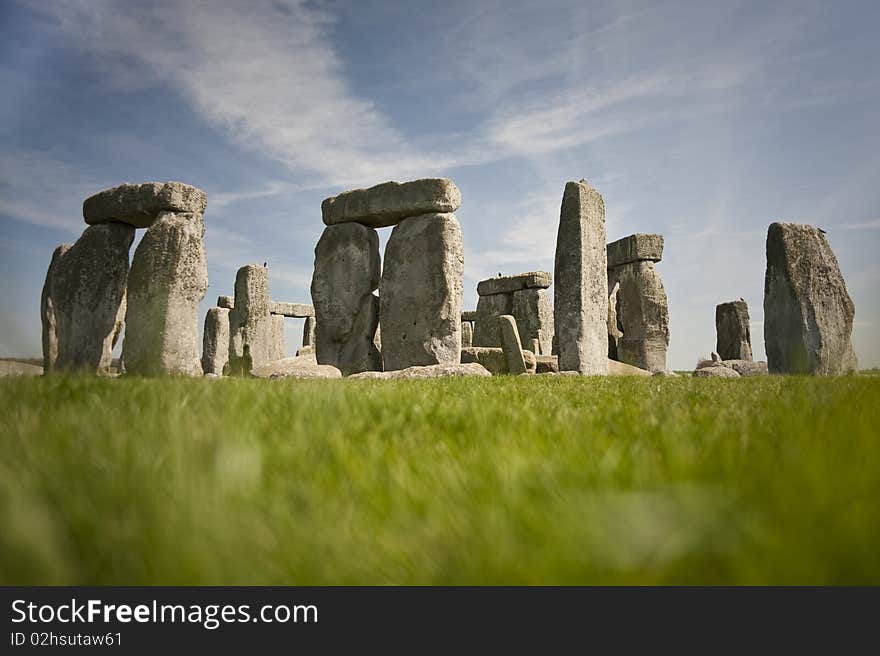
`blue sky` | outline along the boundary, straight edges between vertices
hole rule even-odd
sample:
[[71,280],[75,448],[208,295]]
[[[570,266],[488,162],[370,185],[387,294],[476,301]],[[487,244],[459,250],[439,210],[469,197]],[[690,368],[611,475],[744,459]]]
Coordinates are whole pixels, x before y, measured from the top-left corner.
[[[127,182],[182,180],[208,191],[206,244],[211,282],[202,312],[231,290],[236,269],[245,263],[269,261],[272,296],[277,300],[308,302],[314,246],[322,230],[320,201],[344,189],[418,177],[449,176],[464,195],[458,215],[465,240],[465,308],[476,307],[476,281],[493,274],[552,268],[561,193],[567,180],[588,179],[605,196],[608,241],[636,232],[660,232],[667,238],[664,260],[658,266],[669,297],[671,321],[670,367],[687,368],[715,347],[714,306],[742,296],[750,303],[754,351],[763,358],[762,313],[765,235],[769,222],[783,220],[816,224],[826,229],[856,305],[855,347],[862,366],[880,366],[880,127],[880,3],[874,2],[418,2],[179,1],[50,0],[32,3],[0,0],[0,273],[7,286],[0,296],[0,356],[40,354],[39,295],[52,249],[82,232],[81,200],[99,190]],[[287,348],[296,348],[299,326],[291,320]]]

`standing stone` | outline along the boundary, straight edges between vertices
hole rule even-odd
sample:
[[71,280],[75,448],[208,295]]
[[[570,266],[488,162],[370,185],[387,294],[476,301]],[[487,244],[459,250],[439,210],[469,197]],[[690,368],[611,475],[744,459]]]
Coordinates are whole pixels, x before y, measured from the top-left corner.
[[764,339],[770,373],[791,373],[829,375],[845,374],[857,370],[857,361],[851,341],[855,307],[849,295],[836,258],[823,232],[813,226],[773,222],[768,229],[766,248],[767,264],[764,293]]
[[380,266],[378,233],[373,229],[356,223],[344,223],[326,227],[315,249],[315,265],[311,288],[316,320],[315,339],[317,362],[337,367],[346,375],[359,372],[380,370],[382,364],[381,355],[374,342],[379,320],[379,301],[372,293],[379,286]]
[[[107,371],[111,365],[112,351],[123,325],[126,283],[129,272],[128,253],[134,237],[134,228],[115,222],[87,228],[73,246],[58,248],[50,269],[46,299],[47,314],[50,306],[54,315],[56,345],[57,349],[55,360],[49,370],[76,370],[94,373]],[[48,337],[50,355],[51,360],[51,336]]]
[[618,320],[617,309],[618,295],[620,287],[619,281],[615,280],[612,283],[612,277],[609,272],[609,289],[610,287],[607,326],[608,324],[608,358],[612,360],[618,360],[618,343],[622,335],[622,328]]
[[474,325],[473,346],[486,346],[497,347],[501,345],[501,338],[500,325],[498,318],[503,315],[509,315],[513,313],[513,298],[511,294],[502,293],[489,295],[479,296],[477,307],[477,317]]
[[739,300],[720,304],[716,306],[715,320],[716,324],[717,340],[716,350],[723,360],[736,360],[753,361],[750,334],[750,321],[747,303],[743,299]]
[[141,375],[176,375],[199,376],[203,374],[201,363],[198,333],[199,304],[205,295],[208,283],[205,251],[203,243],[205,225],[202,213],[160,212],[156,220],[146,232],[135,252],[129,278],[126,329],[122,357],[126,372]]
[[55,300],[53,296],[53,283],[58,265],[63,255],[71,248],[72,244],[62,244],[55,249],[47,272],[41,296],[42,352],[43,350],[43,370],[46,374],[53,370],[58,354],[57,327],[55,313]]
[[550,354],[552,347],[552,342],[554,331],[553,308],[547,290],[542,288],[526,288],[512,293],[512,313],[516,320],[520,337],[528,343],[537,340],[540,349],[536,354]]
[[560,371],[576,371],[582,374],[607,375],[607,317],[608,313],[607,260],[605,237],[605,207],[601,195],[585,181],[567,183],[563,194],[555,257],[555,287],[554,300],[555,326]]
[[395,227],[386,246],[384,268],[380,284],[383,355],[386,370],[397,370],[413,366],[459,363],[461,344],[461,315],[464,261],[461,229],[455,215],[440,213],[408,217]]
[[229,316],[230,310],[227,308],[215,307],[208,310],[205,320],[203,336],[202,369],[205,374],[222,374],[225,366],[228,362],[229,348]]
[[616,297],[616,320],[623,330],[617,341],[617,359],[621,362],[652,372],[666,369],[669,334],[669,319],[667,299],[664,287],[652,261],[635,261],[610,269],[608,284],[611,288],[618,287]]
[[315,345],[316,319],[313,315],[305,318],[303,329],[302,347],[312,347]]
[[515,318],[511,315],[502,315],[499,319],[502,337],[502,346],[507,363],[509,372],[514,375],[526,373],[526,365],[523,357],[521,341],[518,332]]
[[461,327],[461,338],[462,348],[472,347],[473,343],[473,323],[468,321],[463,321]]
[[236,274],[234,303],[229,315],[229,369],[234,374],[249,374],[253,368],[285,357],[286,353],[283,337],[283,316],[270,314],[270,305],[268,267],[250,264],[240,268]]

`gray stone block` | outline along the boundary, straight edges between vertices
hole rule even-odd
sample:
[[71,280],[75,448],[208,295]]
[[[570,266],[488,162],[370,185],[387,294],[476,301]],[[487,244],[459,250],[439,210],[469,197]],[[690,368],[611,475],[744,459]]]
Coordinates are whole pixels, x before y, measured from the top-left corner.
[[139,184],[125,184],[102,191],[86,199],[83,204],[83,215],[86,223],[91,224],[110,222],[120,222],[127,223],[137,228],[148,228],[162,212],[187,213],[204,214],[207,203],[207,197],[204,191],[187,184],[172,181],[164,183],[155,182]]
[[216,307],[208,310],[205,319],[203,334],[202,367],[204,373],[222,375],[229,358],[229,308]]
[[493,277],[479,282],[477,286],[478,295],[482,296],[505,293],[510,293],[529,288],[542,289],[551,287],[552,281],[552,276],[549,272],[541,271],[523,273],[514,275]]
[[716,350],[723,360],[744,360],[749,361],[753,359],[751,347],[750,328],[750,320],[748,306],[744,299],[720,304],[716,306],[715,316],[717,340]]
[[429,178],[402,183],[386,182],[367,189],[352,190],[324,200],[322,204],[322,214],[324,223],[329,226],[349,222],[356,222],[375,228],[386,227],[398,224],[402,220],[408,217],[422,215],[435,215],[454,212],[461,205],[461,193],[451,180],[444,178]]
[[618,240],[607,245],[607,266],[610,268],[634,262],[643,261],[657,262],[662,260],[664,241],[663,235],[637,233]]

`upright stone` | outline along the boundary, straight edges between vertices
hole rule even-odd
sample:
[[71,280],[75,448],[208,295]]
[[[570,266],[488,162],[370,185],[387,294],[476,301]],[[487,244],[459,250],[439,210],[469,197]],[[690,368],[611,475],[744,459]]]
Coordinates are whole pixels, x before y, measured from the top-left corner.
[[530,345],[533,340],[537,340],[540,350],[535,354],[551,354],[554,329],[553,308],[547,290],[543,288],[526,288],[512,293],[512,313],[516,320],[520,338]]
[[829,375],[845,374],[857,370],[857,361],[851,341],[855,307],[849,295],[836,258],[823,232],[813,226],[774,222],[768,229],[766,248],[767,264],[764,293],[764,339],[770,373],[791,373]]
[[576,371],[582,374],[607,375],[607,318],[608,312],[607,259],[605,237],[605,207],[601,195],[585,181],[567,183],[564,191],[556,246],[555,267],[554,319],[560,371]]
[[55,300],[53,294],[53,283],[57,267],[63,255],[71,248],[72,244],[62,244],[56,248],[53,253],[43,286],[41,297],[42,350],[43,354],[43,373],[50,373],[54,368],[58,353],[57,326],[55,312]]
[[715,316],[717,339],[716,350],[723,360],[734,360],[753,361],[750,334],[750,322],[748,306],[745,300],[741,299],[736,301],[728,302],[717,305]]
[[203,335],[202,368],[204,373],[221,375],[228,361],[229,349],[229,316],[230,310],[227,308],[215,307],[208,310],[205,320]]
[[[134,238],[134,228],[117,222],[87,227],[73,247],[56,249],[47,279],[48,290],[44,291],[47,310],[51,306],[54,317],[57,354],[54,363],[49,369],[86,371],[93,373],[107,371],[111,365],[112,351],[122,328],[125,311],[126,282],[129,275],[129,250]],[[51,360],[51,335],[48,340]]]
[[396,370],[418,365],[459,364],[461,343],[461,317],[464,259],[460,226],[454,215],[440,213],[408,217],[395,227],[386,246],[384,268],[380,284],[380,293],[383,355],[386,370]]
[[477,317],[474,323],[473,346],[479,346],[500,347],[501,341],[500,324],[498,318],[503,315],[509,315],[513,313],[513,299],[512,294],[503,294],[479,295],[476,313]]
[[335,366],[346,375],[366,371],[380,370],[382,365],[381,355],[374,342],[379,320],[379,301],[372,293],[379,286],[380,266],[378,233],[373,229],[356,223],[344,223],[326,227],[315,249],[315,261],[311,292],[316,317],[315,338],[317,363]]
[[641,369],[653,372],[666,370],[669,335],[669,317],[666,293],[653,261],[636,261],[615,267],[608,272],[608,284],[612,289],[617,287],[615,313],[617,322],[622,328],[622,333],[617,340],[617,360]]
[[316,319],[313,315],[305,318],[303,329],[302,347],[312,347],[315,345]]
[[133,257],[128,290],[128,309],[126,315],[126,330],[122,358],[127,372],[140,375],[176,375],[201,376],[202,371],[198,333],[199,305],[205,295],[208,283],[205,251],[203,243],[205,225],[202,213],[161,212],[146,232]]
[[502,337],[502,347],[507,362],[509,373],[516,375],[526,373],[526,366],[522,351],[522,347],[515,318],[511,315],[502,315],[499,319],[500,328]]
[[473,323],[469,321],[463,321],[461,327],[461,338],[462,348],[472,347],[473,343]]
[[[270,314],[270,305],[268,268],[255,264],[249,264],[240,268],[236,274],[234,303],[229,315],[229,366],[231,373],[244,374],[250,373],[254,367],[286,357],[283,336],[283,316]],[[279,321],[281,323],[279,336]]]

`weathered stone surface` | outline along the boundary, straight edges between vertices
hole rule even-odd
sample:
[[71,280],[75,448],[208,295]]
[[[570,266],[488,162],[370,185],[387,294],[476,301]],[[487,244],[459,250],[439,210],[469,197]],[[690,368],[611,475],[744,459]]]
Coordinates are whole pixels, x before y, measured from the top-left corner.
[[619,360],[618,345],[622,332],[622,327],[618,319],[617,310],[618,296],[620,285],[619,281],[610,279],[613,276],[609,276],[609,302],[607,323],[608,325],[608,358],[614,360]]
[[756,362],[749,360],[726,360],[722,361],[721,365],[734,370],[743,377],[758,376],[763,376],[769,374],[767,363],[762,361]]
[[126,331],[122,355],[125,371],[139,375],[202,375],[198,329],[199,305],[207,290],[208,278],[203,238],[205,228],[204,217],[198,213],[161,212],[147,231],[134,253],[128,285],[128,307],[126,315]]
[[217,307],[232,310],[234,307],[234,298],[231,296],[219,296],[217,302]]
[[838,375],[856,371],[857,363],[851,340],[855,308],[848,292],[836,258],[823,232],[813,226],[785,223],[772,223],[768,230],[766,247],[767,263],[764,294],[764,338],[770,373],[793,373],[825,375]]
[[44,372],[44,368],[38,365],[31,363],[8,359],[0,359],[0,378],[15,377],[30,377],[41,376]]
[[608,359],[608,376],[634,376],[649,377],[653,375],[651,371],[639,368],[625,363]]
[[720,355],[715,351],[713,351],[710,355],[710,359],[712,363],[721,363],[722,359]]
[[42,350],[43,354],[43,370],[47,373],[52,372],[58,354],[57,333],[53,292],[53,282],[56,269],[63,255],[71,248],[72,244],[62,244],[55,249],[48,268],[41,295]]
[[359,189],[345,192],[337,196],[325,199],[322,204],[323,222],[328,226],[349,222],[356,222],[375,228],[386,227],[395,225],[407,217],[455,212],[461,204],[461,193],[451,180],[444,178],[428,178],[403,183],[386,182],[367,189]]
[[657,234],[647,234],[637,233],[618,240],[607,245],[607,266],[610,268],[634,262],[643,261],[657,262],[662,260],[664,241],[663,235]]
[[510,293],[529,288],[536,288],[541,289],[550,287],[552,283],[552,276],[549,272],[541,271],[534,271],[513,275],[490,278],[479,282],[477,286],[478,295],[482,296],[495,294]]
[[364,372],[350,376],[351,379],[420,379],[447,377],[479,376],[486,377],[492,375],[487,369],[478,363],[452,364],[448,363],[422,366],[415,366],[400,370],[377,372]]
[[[44,328],[48,345],[49,366],[45,371],[62,370],[76,370],[97,373],[107,373],[111,364],[111,353],[124,324],[126,288],[129,271],[128,253],[134,237],[134,228],[124,224],[106,224],[86,228],[76,243],[68,248],[63,246],[55,250],[43,294],[45,302]],[[54,321],[55,358],[52,363],[52,317]]]
[[393,229],[387,244],[379,294],[381,304],[382,348],[385,369],[389,371],[422,365],[459,363],[461,343],[461,313],[464,259],[460,225],[453,214],[426,214],[405,219]]
[[558,356],[554,355],[536,355],[536,373],[559,373],[558,362]]
[[[296,352],[296,356],[315,355],[315,350],[314,346],[310,345],[311,346],[304,346],[299,348]],[[317,364],[317,359],[316,362]]]
[[[476,362],[482,365],[494,375],[510,374],[510,372],[506,356],[502,347],[469,347],[467,348],[462,348],[461,357],[461,363],[471,363]],[[527,373],[535,373],[537,366],[537,357],[534,353],[528,350],[521,351]]]
[[473,323],[468,321],[463,321],[461,327],[461,340],[462,348],[471,347],[473,343]]
[[203,214],[207,204],[207,197],[204,191],[187,184],[172,181],[164,183],[125,184],[102,191],[86,199],[83,204],[83,215],[86,223],[91,224],[110,222],[120,222],[127,223],[137,228],[149,227],[161,212],[188,213]]
[[203,334],[202,369],[205,374],[222,374],[225,366],[228,362],[229,348],[229,309],[218,307],[208,309],[205,319]]
[[311,294],[317,320],[315,338],[318,363],[335,366],[346,375],[363,371],[380,370],[382,366],[381,355],[374,342],[379,319],[379,301],[373,294],[379,283],[380,267],[378,235],[374,229],[353,222],[326,227],[315,249],[315,265],[311,288]]
[[284,358],[286,354],[283,336],[283,317],[270,314],[270,302],[268,268],[254,263],[240,267],[236,274],[234,306],[229,315],[229,373],[236,375],[249,374],[255,366]]
[[499,319],[501,328],[502,346],[508,366],[509,373],[516,375],[526,373],[525,362],[522,355],[522,346],[518,332],[515,318],[511,315],[502,315]]
[[608,270],[608,288],[618,287],[616,297],[616,320],[623,332],[617,340],[617,355],[619,361],[653,372],[666,369],[669,338],[669,316],[666,294],[660,277],[651,261],[638,261]]
[[665,377],[676,378],[680,376],[673,371],[669,370],[663,370],[652,373],[654,377]]
[[554,331],[553,309],[549,294],[545,288],[528,288],[512,293],[512,310],[511,314],[515,317],[520,337],[528,346],[533,347],[533,339],[538,341],[538,350],[536,354],[551,354]]
[[318,364],[314,355],[305,355],[281,359],[265,363],[254,367],[251,373],[254,377],[274,379],[288,378],[303,379],[327,379],[342,378],[342,371],[330,365],[322,365]]
[[477,307],[477,315],[474,325],[473,346],[501,347],[501,335],[498,317],[513,313],[513,298],[511,294],[496,294],[479,297]]
[[749,361],[753,359],[751,347],[750,328],[750,320],[748,306],[745,300],[741,299],[736,301],[728,302],[717,305],[715,317],[717,338],[716,349],[722,359],[727,360],[744,360]]
[[269,307],[269,313],[286,317],[299,318],[314,317],[315,313],[313,305],[297,303],[271,301]]
[[723,366],[711,366],[695,370],[693,374],[694,377],[705,377],[734,378],[739,378],[740,374],[733,369]]
[[313,347],[316,341],[315,337],[317,321],[313,315],[305,319],[303,327],[302,347]]
[[584,181],[566,183],[561,208],[555,256],[554,317],[560,370],[572,370],[584,374],[607,374],[607,308],[608,300],[604,202],[598,191]]
[[476,310],[470,311],[463,311],[462,313],[461,320],[464,322],[475,322],[477,318],[478,314]]

